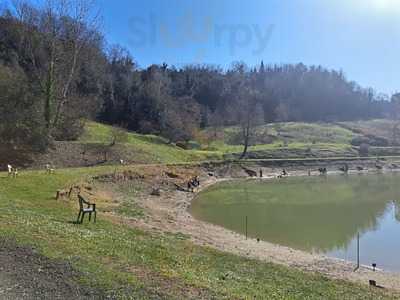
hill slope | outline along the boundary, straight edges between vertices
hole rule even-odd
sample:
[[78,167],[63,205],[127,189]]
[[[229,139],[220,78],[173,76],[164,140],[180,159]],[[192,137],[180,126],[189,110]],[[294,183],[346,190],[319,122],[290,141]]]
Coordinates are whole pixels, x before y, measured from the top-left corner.
[[[78,141],[57,141],[46,153],[36,156],[32,159],[13,160],[12,153],[0,153],[0,163],[4,165],[10,162],[20,167],[27,166],[41,169],[45,164],[50,163],[58,168],[65,167],[73,167],[90,166],[119,163],[121,159],[130,164],[137,163],[166,163],[189,162],[226,159],[237,159],[240,155],[243,148],[241,144],[240,128],[236,127],[214,128],[205,129],[201,134],[207,138],[196,143],[198,150],[186,150],[168,142],[163,138],[153,135],[145,135],[124,131],[122,141],[116,141],[115,145],[111,146],[115,129],[111,126],[88,121],[83,134]],[[359,157],[359,145],[366,142],[371,145],[369,152],[369,156],[400,156],[400,149],[393,137],[394,122],[389,120],[371,120],[367,121],[332,123],[274,123],[257,127],[246,158],[253,159],[325,158],[330,157]]]
[[160,137],[152,135],[143,135],[126,131],[123,131],[124,138],[122,143],[117,140],[115,145],[111,146],[113,137],[113,127],[95,122],[87,121],[85,127],[84,132],[78,141],[59,141],[54,143],[53,147],[44,154],[37,157],[31,165],[34,167],[43,167],[45,164],[50,163],[57,167],[71,167],[90,166],[119,163],[122,158],[127,164],[140,163],[171,163],[200,161],[223,158],[217,151],[185,150],[167,142],[167,141]]
[[[389,120],[371,120],[367,121],[328,123],[299,123],[293,122],[268,124],[257,127],[254,132],[251,145],[249,148],[248,158],[262,159],[269,158],[292,158],[315,157],[350,157],[359,156],[359,147],[362,143],[366,143],[370,145],[370,155],[374,156],[399,155],[398,141],[393,140],[393,129],[396,122]],[[239,156],[242,150],[240,128],[236,127],[224,127],[226,128],[206,129],[207,134],[218,138],[219,140],[210,142],[209,149],[224,153],[225,157],[236,158]]]

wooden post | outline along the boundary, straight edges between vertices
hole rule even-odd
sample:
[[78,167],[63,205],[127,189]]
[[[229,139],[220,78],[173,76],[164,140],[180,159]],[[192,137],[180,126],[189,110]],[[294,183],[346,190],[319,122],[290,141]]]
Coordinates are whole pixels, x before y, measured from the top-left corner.
[[248,218],[246,215],[245,220],[245,229],[246,241],[248,238]]
[[360,263],[360,243],[359,239],[360,241],[360,236],[358,232],[357,237],[357,266],[359,269]]
[[355,269],[353,270],[356,271],[360,268],[360,245],[359,241],[360,237],[359,233],[357,233],[357,265]]

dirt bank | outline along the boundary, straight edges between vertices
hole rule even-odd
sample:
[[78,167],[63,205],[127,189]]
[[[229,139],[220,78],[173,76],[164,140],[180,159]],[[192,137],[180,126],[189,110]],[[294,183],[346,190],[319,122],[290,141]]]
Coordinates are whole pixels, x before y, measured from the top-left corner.
[[[281,172],[282,164],[286,167],[289,172],[290,176],[307,176],[310,170],[312,175],[318,175],[317,167],[321,166],[320,162],[313,162],[288,165],[288,162],[274,163],[267,162],[263,163],[258,162],[245,165],[239,164],[200,165],[191,167],[174,167],[171,172],[171,167],[149,169],[144,167],[136,172],[146,173],[145,177],[148,181],[138,200],[138,204],[143,208],[147,217],[136,219],[123,219],[124,224],[154,231],[181,233],[189,236],[194,243],[237,254],[243,256],[253,258],[297,268],[302,270],[321,273],[331,278],[347,280],[364,284],[368,284],[370,279],[376,280],[378,284],[390,289],[400,290],[400,274],[379,271],[373,272],[369,267],[362,267],[355,273],[355,264],[341,260],[313,254],[277,245],[262,241],[258,242],[253,239],[246,240],[244,236],[221,227],[197,220],[188,213],[188,208],[198,192],[216,183],[248,176],[246,170],[254,170],[263,169],[264,181],[275,177]],[[200,175],[201,187],[194,193],[182,191],[177,191],[175,187],[177,180],[183,185],[184,181],[194,174]],[[362,165],[365,169],[361,172],[377,172],[376,161],[346,161],[351,168],[350,173],[357,173],[353,167]],[[343,165],[343,161],[330,162],[328,168],[331,173],[338,172],[338,167]],[[381,162],[384,167],[384,171],[393,170],[393,165],[398,163],[391,161]],[[149,194],[155,187],[159,188],[162,196],[153,196]],[[169,177],[164,175],[167,170],[176,175],[172,185]],[[327,166],[326,162],[323,166]]]

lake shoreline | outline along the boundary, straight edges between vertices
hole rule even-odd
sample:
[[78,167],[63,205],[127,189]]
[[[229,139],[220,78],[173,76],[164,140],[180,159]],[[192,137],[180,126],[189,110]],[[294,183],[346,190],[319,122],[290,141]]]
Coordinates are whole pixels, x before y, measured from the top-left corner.
[[[171,232],[189,237],[195,244],[204,246],[246,257],[296,268],[304,271],[318,273],[334,279],[345,280],[368,285],[369,280],[375,280],[377,284],[389,289],[400,291],[400,273],[378,270],[374,271],[368,266],[361,266],[355,273],[356,264],[352,262],[294,249],[264,241],[258,241],[253,238],[247,238],[243,235],[219,226],[196,219],[189,213],[188,209],[199,193],[210,187],[222,182],[238,180],[243,180],[243,177],[234,172],[225,172],[224,176],[216,175],[210,176],[208,169],[201,168],[201,186],[193,193],[171,190],[163,192],[160,197],[150,197],[146,195],[139,196],[139,204],[149,216],[143,219],[129,220],[128,225],[136,226],[150,231]],[[309,176],[308,171],[303,168],[292,167],[288,176]],[[264,175],[261,180],[270,180],[276,178],[279,173],[277,169],[263,170]],[[328,176],[334,174],[340,174],[340,172],[328,172]],[[315,176],[319,173],[314,171],[311,175]],[[260,180],[258,177],[248,180]],[[349,174],[358,172],[353,170]]]

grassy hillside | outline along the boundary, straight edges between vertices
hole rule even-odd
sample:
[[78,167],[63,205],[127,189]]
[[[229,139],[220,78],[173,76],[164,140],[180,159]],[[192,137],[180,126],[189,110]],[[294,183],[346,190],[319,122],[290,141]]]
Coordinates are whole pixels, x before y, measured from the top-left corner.
[[17,179],[7,178],[6,174],[0,172],[0,212],[0,237],[15,239],[19,245],[33,245],[39,253],[52,259],[66,261],[71,264],[81,274],[74,279],[85,285],[103,290],[106,294],[115,296],[120,299],[354,299],[393,299],[396,297],[365,287],[341,281],[330,280],[318,274],[305,273],[285,267],[252,260],[194,245],[184,236],[165,233],[152,233],[130,228],[115,219],[108,219],[100,215],[96,224],[77,225],[73,223],[75,219],[77,211],[74,203],[53,200],[55,190],[90,175],[113,171],[113,167],[98,167],[96,168],[58,170],[56,175],[50,176],[38,171],[25,172]]
[[145,164],[154,163],[172,163],[201,161],[222,159],[222,154],[218,151],[185,150],[170,143],[158,136],[137,134],[132,132],[124,131],[126,135],[121,143],[117,140],[115,145],[111,146],[113,127],[91,121],[87,121],[82,136],[76,141],[57,141],[49,148],[47,152],[36,156],[32,158],[15,160],[8,158],[3,159],[0,155],[0,164],[6,165],[8,163],[21,167],[43,168],[48,162],[57,168],[68,167],[80,167],[119,164],[121,159],[130,164],[141,163]]
[[[281,123],[258,126],[252,145],[249,149],[250,155],[260,155],[260,158],[289,157],[301,157],[309,155],[306,151],[315,150],[315,156],[341,156],[347,152],[354,155],[358,154],[351,148],[350,142],[356,134],[349,130],[336,125],[327,124]],[[220,159],[224,157],[233,158],[235,154],[241,153],[243,147],[241,143],[239,127],[227,127],[217,130],[217,134],[207,146],[204,142],[200,146],[202,150],[185,150],[167,142],[164,138],[153,135],[144,135],[128,132],[126,140],[112,149],[127,161],[131,159],[135,162],[141,162],[145,163],[154,162],[168,163],[173,162],[184,162],[215,159]],[[87,122],[84,133],[78,142],[87,146],[108,145],[112,139],[112,127],[94,122]],[[208,129],[204,131],[209,135],[216,129]],[[325,155],[323,151],[329,151]]]
[[[371,121],[324,123],[297,123],[293,122],[268,124],[257,127],[251,142],[251,147],[249,147],[249,157],[254,158],[278,158],[301,157],[354,156],[358,156],[358,145],[363,142],[371,143],[372,148],[371,155],[397,155],[400,153],[398,147],[391,147],[397,142],[393,140],[393,128],[395,123],[390,120],[369,120]],[[226,155],[238,154],[242,151],[240,127],[227,127],[216,129],[207,129],[206,132],[210,137],[218,137],[210,143],[208,149],[221,152]]]
[[[351,131],[333,124],[318,124],[296,123],[277,123],[273,124],[269,124],[257,127],[251,144],[250,151],[256,151],[270,149],[288,148],[299,149],[309,147],[330,148],[330,147],[339,149],[351,146],[350,142],[355,135]],[[242,149],[241,145],[240,128],[236,127],[228,127],[220,130],[221,140],[213,143],[212,145],[215,149],[222,150],[226,152],[237,152]]]
[[393,129],[397,122],[391,120],[379,119],[375,119],[377,120],[362,121],[348,122],[344,122],[340,123],[341,125],[353,131],[353,132],[363,136],[375,136],[383,138],[388,140],[389,142],[393,140]]
[[[117,141],[115,146],[109,147],[112,140],[113,127],[88,121],[83,134],[78,141],[73,142],[65,141],[56,142],[52,148],[45,154],[35,158],[32,162],[24,165],[43,168],[44,164],[51,163],[58,168],[68,167],[92,166],[118,163],[122,159],[129,164],[140,163],[169,163],[229,159],[235,159],[239,157],[243,149],[239,127],[208,128],[203,131],[201,140],[193,142],[197,145],[197,150],[185,150],[155,135],[144,135],[126,131],[126,136],[121,143]],[[277,123],[264,125],[257,128],[248,151],[248,158],[253,159],[325,158],[332,157],[354,157],[359,156],[358,145],[363,142],[371,142],[370,156],[400,156],[400,147],[393,147],[393,132],[394,122],[389,120],[372,120],[368,121],[333,123]],[[16,165],[23,165],[8,158],[2,160],[7,154],[0,156],[0,162],[4,165],[10,162]]]
[[[154,135],[143,135],[130,132],[127,132],[127,139],[123,144],[125,152],[130,152],[135,156],[134,160],[138,162],[158,162],[162,163],[179,162],[184,162],[200,160],[214,159],[219,158],[217,153],[195,150],[185,150],[167,142],[165,139]],[[79,141],[86,144],[94,143],[95,144],[109,144],[111,140],[111,135],[112,127],[103,124],[92,122],[86,122],[85,130]]]
[[[368,121],[329,123],[297,123],[293,122],[266,124],[256,128],[249,151],[249,158],[283,158],[359,156],[356,141],[370,141],[373,146],[379,146],[386,145],[386,150],[381,147],[371,147],[371,155],[398,155],[400,151],[397,147],[387,147],[393,144],[393,132],[394,122],[390,120],[372,120]],[[243,150],[240,127],[226,127],[224,128],[207,128],[203,133],[209,137],[208,141],[198,141],[202,150],[185,150],[168,143],[162,138],[152,135],[144,135],[133,133],[128,133],[128,138],[120,152],[127,156],[133,153],[136,161],[145,162],[172,162],[185,161],[183,162],[237,157]],[[79,141],[83,143],[102,143],[106,144],[110,142],[112,127],[88,121],[84,134]]]

